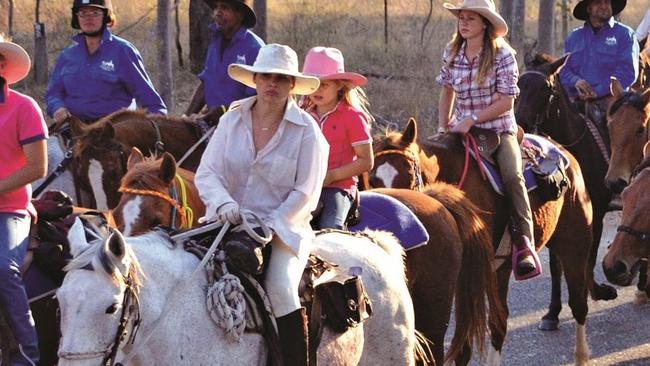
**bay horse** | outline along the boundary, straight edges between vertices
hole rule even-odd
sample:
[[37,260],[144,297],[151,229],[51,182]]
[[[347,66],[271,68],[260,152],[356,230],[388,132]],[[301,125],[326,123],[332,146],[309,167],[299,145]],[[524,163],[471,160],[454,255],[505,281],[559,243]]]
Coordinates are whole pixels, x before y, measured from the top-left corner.
[[[565,270],[567,286],[569,291],[569,305],[577,324],[575,354],[576,364],[586,364],[589,358],[585,326],[588,309],[587,298],[588,289],[594,286],[592,270],[588,259],[592,238],[592,216],[590,199],[585,189],[581,172],[576,160],[567,151],[563,150],[570,160],[566,173],[570,183],[569,187],[558,200],[543,202],[534,191],[529,194],[534,219],[536,246],[539,251],[544,245],[553,250]],[[458,134],[446,134],[437,144],[417,145],[417,126],[415,120],[411,118],[402,133],[390,132],[375,138],[375,166],[370,173],[370,184],[374,187],[395,187],[416,189],[420,185],[438,180],[456,184],[463,174],[465,152]],[[507,199],[495,192],[488,182],[484,181],[476,163],[472,161],[466,172],[465,183],[467,197],[482,210],[488,233],[493,243],[499,243],[504,232],[510,215]],[[506,321],[490,320],[492,343],[487,364],[499,364],[507,326]],[[507,313],[507,296],[512,262],[506,260],[496,271],[500,299]]]
[[[126,171],[126,161],[132,147],[136,147],[146,154],[169,152],[178,160],[201,138],[202,133],[198,125],[192,120],[185,118],[157,115],[150,115],[141,110],[119,110],[90,125],[86,125],[78,119],[70,119],[72,135],[75,142],[74,149],[73,170],[76,181],[82,190],[91,193],[92,199],[88,205],[102,211],[114,208],[118,203],[120,195],[118,191],[120,179]],[[204,146],[202,144],[184,162],[183,167],[193,171],[197,168]]]
[[621,196],[623,203],[622,217],[615,236],[602,263],[604,272],[608,280],[616,285],[629,286],[640,266],[647,264],[650,254],[650,217],[647,212],[650,205],[650,166],[650,143],[646,143],[644,159],[638,168],[638,172],[630,184],[623,191]]
[[[519,75],[518,85],[521,91],[515,103],[515,114],[517,122],[526,132],[548,136],[568,150],[578,162],[584,176],[584,182],[591,199],[593,216],[593,234],[592,249],[589,255],[590,267],[594,268],[603,230],[603,221],[613,194],[605,184],[604,179],[608,167],[609,153],[609,144],[599,138],[593,126],[574,110],[559,80],[559,70],[570,56],[566,55],[558,59],[550,55],[538,53],[531,57],[527,57],[526,70]],[[550,266],[552,277],[552,294],[548,312],[544,317],[547,325],[542,324],[541,329],[550,330],[557,329],[558,318],[562,305],[560,280],[561,282],[562,269],[551,250],[550,257]],[[606,284],[596,284],[590,290],[591,297],[595,300],[611,300],[617,297],[616,289]]]
[[[73,257],[62,285],[57,294],[61,308],[61,344],[59,350],[60,366],[103,363],[115,348],[115,361],[119,362],[133,352],[135,356],[128,365],[160,365],[172,363],[178,365],[265,365],[267,350],[263,335],[245,331],[238,342],[230,342],[223,331],[212,322],[206,304],[207,275],[203,269],[197,277],[190,277],[200,261],[166,236],[157,230],[140,236],[124,238],[118,231],[91,243],[86,240],[83,226],[79,220],[72,227],[68,236]],[[344,268],[362,267],[365,290],[372,300],[373,317],[351,330],[355,347],[343,347],[340,342],[346,335],[324,327],[317,358],[321,364],[354,364],[378,366],[414,365],[416,340],[412,302],[407,288],[402,250],[395,236],[375,232],[357,236],[336,232],[318,235],[313,244],[314,253]],[[140,320],[138,333],[134,328],[135,319]]]
[[[427,244],[407,252],[406,263],[409,290],[413,299],[416,327],[433,343],[432,350],[436,364],[442,365],[445,360],[444,341],[454,301],[456,305],[456,328],[446,359],[457,360],[462,364],[467,363],[471,355],[471,347],[476,343],[479,353],[483,351],[484,336],[487,330],[487,312],[494,319],[504,319],[504,314],[499,302],[494,275],[491,269],[492,247],[477,209],[464,195],[462,191],[443,183],[434,183],[424,193],[401,189],[381,189],[376,192],[388,195],[407,205],[425,226],[430,238]],[[154,194],[134,191],[123,195],[113,213],[119,228],[132,235],[141,235],[156,226],[172,227],[174,223],[170,213],[177,204],[173,200],[161,198]],[[145,160],[135,148],[128,160],[129,169],[122,180],[122,187],[134,187],[142,191],[155,191],[168,197],[174,171],[184,171],[175,167],[172,156],[168,154],[156,161]],[[202,215],[205,209],[201,200],[189,199],[188,203],[194,212],[195,219]],[[184,179],[189,198],[198,197],[192,175],[185,175]]]

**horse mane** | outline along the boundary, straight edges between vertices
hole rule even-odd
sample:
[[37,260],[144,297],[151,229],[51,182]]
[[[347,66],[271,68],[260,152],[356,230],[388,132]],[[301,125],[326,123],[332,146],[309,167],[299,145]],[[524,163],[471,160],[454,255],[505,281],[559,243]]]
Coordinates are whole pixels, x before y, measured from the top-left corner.
[[139,189],[162,189],[166,188],[166,184],[161,179],[158,174],[162,163],[162,159],[158,159],[155,155],[149,157],[145,157],[143,161],[137,163],[127,170],[121,181],[121,186]]
[[617,112],[618,109],[624,105],[629,105],[642,112],[645,112],[646,102],[645,98],[641,92],[637,91],[627,91],[629,92],[624,92],[622,96],[616,100],[612,104],[609,108],[608,115],[612,115]]
[[164,120],[176,123],[190,123],[194,124],[195,122],[187,117],[155,114],[148,114],[146,110],[140,109],[133,110],[124,108],[116,111],[99,119],[95,124],[102,123],[109,123],[113,124],[120,123],[126,120],[131,120],[135,119],[140,120],[150,120],[159,121]]
[[552,63],[556,61],[557,57],[553,56],[553,55],[540,52],[535,52],[526,62],[526,66],[529,67],[537,67]]

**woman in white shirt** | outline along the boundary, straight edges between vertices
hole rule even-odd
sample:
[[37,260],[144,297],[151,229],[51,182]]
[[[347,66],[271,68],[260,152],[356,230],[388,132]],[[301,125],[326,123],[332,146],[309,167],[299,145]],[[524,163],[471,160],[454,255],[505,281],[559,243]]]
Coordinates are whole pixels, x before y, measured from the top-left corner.
[[314,235],[309,224],[311,213],[316,207],[326,171],[329,146],[312,117],[298,107],[291,94],[309,95],[319,87],[319,79],[298,73],[298,57],[289,46],[270,44],[262,47],[254,65],[230,64],[228,71],[230,77],[246,85],[257,89],[257,95],[233,103],[228,112],[224,114],[204,153],[195,178],[200,195],[206,206],[206,221],[218,220],[236,225],[241,224],[240,209],[247,209],[257,214],[275,233],[271,243],[272,251],[265,277],[265,288],[273,308],[283,346],[283,356],[287,365],[307,364],[307,329],[305,309],[301,308],[298,292],[299,281],[307,261]]

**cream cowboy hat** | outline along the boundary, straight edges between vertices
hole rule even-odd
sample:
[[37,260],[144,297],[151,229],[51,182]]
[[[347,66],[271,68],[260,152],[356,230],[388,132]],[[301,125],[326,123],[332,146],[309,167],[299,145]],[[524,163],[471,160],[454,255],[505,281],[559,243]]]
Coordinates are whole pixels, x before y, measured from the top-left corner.
[[31,65],[31,61],[27,52],[20,46],[14,43],[6,41],[2,35],[0,35],[0,53],[5,57],[6,63],[2,76],[5,78],[6,82],[10,85],[22,80],[28,75]]
[[295,85],[291,92],[294,94],[305,95],[311,94],[317,90],[320,84],[319,78],[302,74],[298,70],[298,60],[296,52],[291,48],[287,46],[278,44],[267,44],[261,48],[256,60],[252,66],[243,64],[230,64],[228,68],[228,75],[233,79],[253,88],[257,88],[253,79],[254,73],[271,73],[291,76],[295,78]]
[[[577,19],[585,21],[588,20],[589,16],[587,12],[587,7],[592,0],[580,0],[576,5],[573,10],[573,16]],[[612,11],[612,15],[614,16],[620,13],[626,6],[627,0],[611,0]]]
[[456,6],[450,3],[444,3],[443,6],[455,16],[458,17],[459,12],[462,10],[467,10],[475,12],[479,14],[488,20],[494,28],[497,36],[502,37],[506,35],[508,31],[508,26],[504,19],[497,13],[494,2],[491,0],[464,0],[460,5]]
[[305,58],[305,62],[303,66],[303,73],[307,75],[318,77],[321,81],[328,80],[340,80],[358,86],[364,86],[367,82],[367,78],[360,74],[352,72],[345,72],[344,67],[344,59],[341,51],[335,48],[323,47],[315,47],[310,49]]

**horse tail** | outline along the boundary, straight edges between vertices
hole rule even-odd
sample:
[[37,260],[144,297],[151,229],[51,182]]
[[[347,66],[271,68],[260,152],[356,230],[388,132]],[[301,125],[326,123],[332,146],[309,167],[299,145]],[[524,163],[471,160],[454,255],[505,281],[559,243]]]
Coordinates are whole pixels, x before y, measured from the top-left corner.
[[450,185],[442,183],[436,183],[427,187],[425,193],[442,203],[455,219],[463,245],[462,262],[455,299],[456,321],[456,329],[448,352],[445,361],[454,360],[464,351],[469,350],[472,344],[476,344],[480,354],[484,352],[484,338],[488,328],[488,312],[490,323],[495,324],[503,324],[506,318],[504,309],[499,299],[496,283],[496,276],[492,266],[494,253],[491,241],[486,225],[479,215],[481,210],[465,197],[464,192]]

